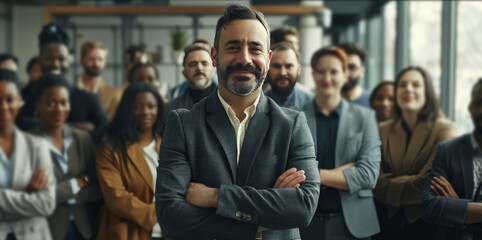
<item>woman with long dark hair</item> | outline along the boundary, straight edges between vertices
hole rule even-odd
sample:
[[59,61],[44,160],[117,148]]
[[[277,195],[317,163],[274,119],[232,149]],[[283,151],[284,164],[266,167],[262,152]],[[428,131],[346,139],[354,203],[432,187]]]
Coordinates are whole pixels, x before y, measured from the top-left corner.
[[164,111],[164,104],[158,91],[152,85],[145,83],[134,83],[127,88],[123,95],[113,120],[107,129],[102,147],[96,152],[96,165],[99,182],[106,206],[101,215],[100,224],[97,239],[162,239],[162,234],[156,216],[154,200],[154,192],[159,149],[161,142],[161,115]]
[[55,193],[55,182],[50,155],[47,144],[43,139],[22,132],[15,127],[14,121],[22,102],[18,78],[15,72],[7,70],[0,69],[0,239],[12,240],[33,239],[41,239],[50,240],[51,236],[46,217],[54,211],[56,198]]
[[455,136],[455,125],[442,114],[430,75],[422,67],[407,67],[399,73],[395,81],[394,118],[379,125],[382,147],[382,160],[380,168],[380,175],[374,193],[377,200],[384,204],[388,211],[388,219],[382,229],[382,239],[425,239],[434,239],[436,230],[434,225],[429,224],[420,219],[420,206],[422,189],[427,178],[439,143]]
[[54,171],[57,182],[56,194],[57,198],[55,211],[48,219],[53,239],[91,239],[93,234],[93,212],[90,211],[92,203],[100,199],[100,192],[96,182],[94,160],[94,151],[91,137],[87,131],[71,127],[65,123],[70,113],[69,86],[64,77],[58,75],[46,74],[40,78],[35,87],[35,103],[40,123],[30,132],[43,138],[48,142],[48,146],[54,167]]

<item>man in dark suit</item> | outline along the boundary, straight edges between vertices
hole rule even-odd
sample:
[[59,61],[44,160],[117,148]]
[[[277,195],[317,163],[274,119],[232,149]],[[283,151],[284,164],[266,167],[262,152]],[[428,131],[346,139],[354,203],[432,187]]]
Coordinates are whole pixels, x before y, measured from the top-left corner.
[[[193,44],[188,46],[184,50],[185,53],[183,63],[184,69],[182,72],[183,76],[187,79],[188,87],[186,91],[180,96],[167,103],[165,108],[165,112],[162,116],[166,118],[168,113],[172,110],[183,108],[190,110],[194,104],[213,93],[217,89],[216,85],[212,83],[212,78],[215,72],[209,50],[203,46],[198,44]],[[163,119],[164,126],[166,119]]]
[[482,143],[482,78],[473,86],[472,97],[469,108],[475,127],[473,134],[467,134],[440,144],[433,162],[432,171],[425,185],[422,196],[421,217],[427,221],[439,224],[436,239],[444,240],[471,239],[482,239],[482,198],[481,194],[482,182],[482,153],[481,149]]
[[218,72],[219,86],[218,90],[195,105],[190,111],[181,109],[170,112],[162,142],[156,187],[156,211],[164,236],[175,239],[300,239],[298,228],[308,225],[316,208],[320,181],[316,166],[313,143],[303,113],[279,107],[275,102],[265,97],[260,90],[267,73],[271,54],[269,50],[269,31],[262,14],[242,5],[230,5],[217,23],[214,46],[210,54]]

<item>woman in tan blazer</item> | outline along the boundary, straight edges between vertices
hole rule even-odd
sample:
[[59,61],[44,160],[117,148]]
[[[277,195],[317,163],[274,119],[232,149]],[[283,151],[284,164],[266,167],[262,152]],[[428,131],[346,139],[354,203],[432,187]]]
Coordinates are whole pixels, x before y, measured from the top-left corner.
[[99,184],[105,201],[105,207],[101,213],[97,239],[124,239],[128,240],[145,239],[162,239],[162,233],[158,224],[155,210],[154,197],[156,168],[158,163],[158,154],[161,141],[160,133],[161,123],[158,114],[162,114],[164,106],[157,89],[146,83],[136,83],[129,86],[124,93],[114,119],[107,130],[103,145],[96,153],[96,166]]
[[382,239],[434,239],[436,227],[423,221],[419,216],[422,189],[427,178],[439,143],[456,136],[454,124],[444,117],[434,90],[432,81],[428,73],[420,67],[408,67],[399,73],[395,82],[395,96],[394,107],[395,115],[394,119],[381,123],[379,127],[382,144],[382,160],[377,185],[374,190],[375,198],[386,207],[388,219],[381,219]]

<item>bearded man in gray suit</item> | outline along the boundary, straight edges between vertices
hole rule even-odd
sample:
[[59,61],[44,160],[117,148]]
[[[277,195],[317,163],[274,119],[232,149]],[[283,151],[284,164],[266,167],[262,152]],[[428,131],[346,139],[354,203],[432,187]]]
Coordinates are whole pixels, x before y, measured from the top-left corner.
[[320,183],[313,142],[303,113],[279,107],[275,102],[265,97],[261,91],[261,86],[267,74],[271,53],[269,49],[269,30],[262,14],[242,5],[230,5],[218,21],[214,43],[211,55],[219,77],[219,89],[189,110],[176,110],[169,113],[161,147],[156,188],[156,211],[164,236],[175,239],[300,239],[298,227],[308,226],[316,208]]

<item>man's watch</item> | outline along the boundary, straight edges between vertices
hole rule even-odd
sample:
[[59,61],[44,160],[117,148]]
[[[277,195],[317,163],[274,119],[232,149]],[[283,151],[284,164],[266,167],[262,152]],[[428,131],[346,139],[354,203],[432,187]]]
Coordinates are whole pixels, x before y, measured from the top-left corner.
[[89,183],[89,179],[88,175],[84,175],[83,178],[84,181],[87,185]]

